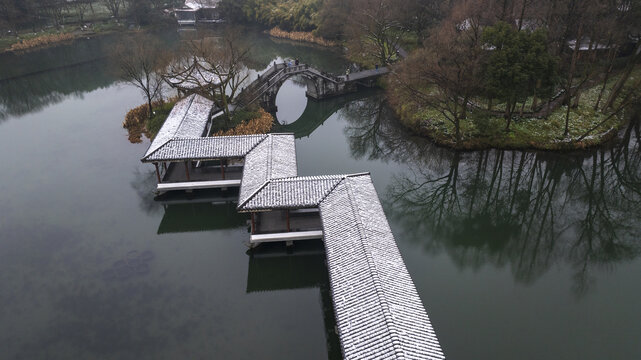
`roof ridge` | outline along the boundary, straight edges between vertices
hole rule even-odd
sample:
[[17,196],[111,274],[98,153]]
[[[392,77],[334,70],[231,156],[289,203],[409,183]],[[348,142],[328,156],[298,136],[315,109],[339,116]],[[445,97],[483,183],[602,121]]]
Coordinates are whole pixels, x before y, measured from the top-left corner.
[[[161,145],[156,148],[155,150],[145,156],[140,160],[143,161],[147,159],[164,147],[169,143],[175,140],[174,138],[171,138],[169,139]],[[151,145],[150,143],[150,148],[153,143],[153,141]]]
[[277,178],[272,178],[271,180],[275,182],[291,182],[295,181],[318,180],[322,180],[341,179],[345,177],[345,175],[341,174],[338,174],[334,175],[317,175],[301,176],[297,176]]
[[173,135],[176,135],[179,131],[183,125],[184,122],[187,116],[196,96],[196,94],[194,93],[184,98],[184,100],[185,100],[189,99],[189,103],[186,110],[175,131]]
[[367,176],[372,175],[368,172],[361,172],[363,173],[343,174],[331,174],[313,175],[297,176],[274,178],[269,179],[273,182],[301,181],[310,180],[324,180],[341,179],[355,177],[363,176]]
[[237,206],[237,210],[242,210],[247,204],[250,200],[251,200],[261,191],[269,184],[271,183],[271,179],[269,179],[259,186],[250,196],[249,196],[241,203]]
[[230,136],[238,137],[253,136],[257,136],[257,137],[262,135],[263,137],[262,139],[255,144],[249,149],[245,155],[246,156],[251,152],[259,145],[269,137],[269,134],[254,134],[250,135],[232,135]]
[[345,178],[346,177],[342,177],[326,194],[322,197],[318,203],[319,205],[335,190],[340,184],[344,182]]
[[175,137],[171,139],[174,140],[205,140],[211,139],[232,138],[246,138],[250,137],[254,138],[263,137],[267,136],[264,134],[251,134],[249,135],[236,135],[216,136],[212,136],[190,137]]
[[274,145],[273,136],[269,136],[269,142],[267,154],[267,167],[266,172],[267,180],[271,180],[272,179],[273,159],[273,149]]

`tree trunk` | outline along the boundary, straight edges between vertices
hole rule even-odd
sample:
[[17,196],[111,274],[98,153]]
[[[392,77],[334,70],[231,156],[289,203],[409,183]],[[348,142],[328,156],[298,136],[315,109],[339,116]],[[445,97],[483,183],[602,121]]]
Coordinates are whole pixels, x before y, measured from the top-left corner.
[[594,111],[598,110],[603,95],[606,88],[607,83],[610,77],[610,75],[613,69],[614,61],[618,52],[618,49],[615,49],[610,55],[610,63],[605,75],[603,82],[603,84],[600,91],[596,102],[594,106]]
[[[506,120],[506,126],[505,130],[506,132],[510,130],[509,129],[511,123],[513,110],[514,106],[512,105],[512,101],[508,101],[506,104],[505,116]],[[515,100],[514,103],[516,103]]]
[[569,122],[570,108],[572,104],[572,82],[573,78],[579,51],[580,43],[580,39],[582,38],[583,30],[583,25],[582,20],[579,24],[579,28],[572,56],[571,63],[566,84],[566,101],[567,107],[565,125],[564,136],[567,137],[569,133]]
[[635,54],[631,56],[630,60],[628,63],[624,72],[613,88],[608,99],[605,104],[603,108],[604,110],[613,106],[614,102],[618,96],[622,89],[624,85],[627,81],[631,73],[635,66],[635,64],[641,57],[641,42],[639,42]]
[[153,116],[153,110],[152,101],[150,97],[148,95],[148,112],[149,112],[148,117],[150,120]]
[[566,116],[564,132],[564,137],[567,137],[569,134],[569,126],[570,108],[570,99],[568,99],[568,101],[566,111]]
[[458,118],[455,118],[454,124],[455,126],[455,131],[456,141],[457,145],[459,143],[461,138],[460,133],[460,122]]
[[538,79],[534,88],[533,101],[531,109],[533,113],[534,112],[535,112],[538,105],[538,102],[537,91],[540,87],[541,85],[541,81],[539,80]]

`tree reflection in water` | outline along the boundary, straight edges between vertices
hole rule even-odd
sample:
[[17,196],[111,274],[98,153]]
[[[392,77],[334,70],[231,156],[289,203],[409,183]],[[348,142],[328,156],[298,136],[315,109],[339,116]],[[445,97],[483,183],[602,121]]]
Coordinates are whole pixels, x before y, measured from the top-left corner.
[[423,242],[425,250],[436,254],[444,250],[459,267],[477,269],[488,263],[498,267],[509,266],[515,278],[520,282],[532,283],[556,263],[568,263],[574,271],[574,292],[579,296],[585,294],[593,280],[591,269],[613,268],[619,263],[637,258],[641,252],[641,224],[637,221],[641,216],[641,156],[639,122],[636,117],[624,131],[620,143],[611,147],[575,154],[491,150],[465,153],[449,151],[413,137],[401,128],[381,99],[371,99],[351,104],[344,114],[349,124],[346,131],[354,157],[397,161],[407,164],[407,170],[395,175],[384,197],[386,211],[394,223],[401,225],[401,236]]

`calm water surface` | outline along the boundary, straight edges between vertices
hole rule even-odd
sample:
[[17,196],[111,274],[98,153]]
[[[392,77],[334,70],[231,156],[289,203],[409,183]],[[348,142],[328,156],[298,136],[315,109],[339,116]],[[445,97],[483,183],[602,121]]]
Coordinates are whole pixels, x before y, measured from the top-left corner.
[[[202,193],[199,202],[177,196],[154,202],[154,170],[138,161],[150,143],[130,144],[121,123],[126,111],[144,101],[139,91],[117,81],[106,53],[119,38],[102,38],[20,57],[0,57],[0,138],[0,332],[1,358],[16,359],[220,359],[314,359],[341,358],[335,334],[322,243],[297,244],[289,255],[280,244],[247,253],[247,217],[235,213],[233,202],[212,202],[220,193]],[[580,154],[556,154],[498,151],[454,153],[409,136],[398,124],[378,92],[367,92],[322,102],[307,101],[301,79],[292,79],[283,86],[277,98],[279,130],[295,132],[300,175],[371,172],[400,249],[449,359],[641,359],[641,258],[641,157],[638,122],[622,133],[622,145]],[[336,51],[278,41],[250,32],[253,71],[263,71],[275,58],[296,57],[329,71],[342,72],[347,64]],[[169,47],[197,34],[162,33]]]

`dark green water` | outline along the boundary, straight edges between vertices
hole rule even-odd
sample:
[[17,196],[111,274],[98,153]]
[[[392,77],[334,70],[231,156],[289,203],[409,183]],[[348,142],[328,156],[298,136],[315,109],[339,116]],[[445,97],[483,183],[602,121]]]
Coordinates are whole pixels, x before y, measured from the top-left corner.
[[[138,161],[150,142],[130,144],[121,123],[126,110],[143,102],[141,94],[131,86],[116,82],[111,62],[103,57],[117,37],[30,54],[20,59],[0,57],[0,81],[0,282],[0,359],[311,359],[340,358],[333,322],[322,243],[298,244],[290,255],[279,245],[261,248],[248,255],[246,217],[235,213],[233,203],[211,203],[216,193],[201,194],[202,202],[186,202],[178,195],[166,203],[153,201],[154,170]],[[641,156],[638,121],[623,133],[621,145],[579,154],[556,154],[498,151],[453,153],[406,134],[376,91],[323,102],[307,102],[302,84],[293,79],[285,84],[277,97],[279,130],[296,132],[300,175],[371,172],[400,249],[449,359],[641,359],[641,239]],[[339,54],[321,48],[293,45],[250,32],[254,70],[262,70],[275,58],[296,57],[330,71],[341,72],[345,65]],[[162,35],[169,45],[194,34],[166,33]],[[88,54],[89,59],[71,67],[61,66]],[[42,58],[58,59],[62,64],[42,65]]]

